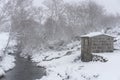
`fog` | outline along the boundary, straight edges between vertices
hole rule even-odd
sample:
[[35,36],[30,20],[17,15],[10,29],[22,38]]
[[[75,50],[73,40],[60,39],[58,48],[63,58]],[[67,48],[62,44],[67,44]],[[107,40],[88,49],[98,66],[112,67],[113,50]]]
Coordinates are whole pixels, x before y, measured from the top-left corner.
[[[93,0],[104,7],[108,13],[117,14],[115,13],[120,13],[120,1],[118,0]],[[34,0],[34,5],[37,6],[45,6],[41,3],[45,0]],[[63,0],[66,2],[71,2],[69,3],[73,2],[71,3],[75,2],[84,1],[82,0]]]

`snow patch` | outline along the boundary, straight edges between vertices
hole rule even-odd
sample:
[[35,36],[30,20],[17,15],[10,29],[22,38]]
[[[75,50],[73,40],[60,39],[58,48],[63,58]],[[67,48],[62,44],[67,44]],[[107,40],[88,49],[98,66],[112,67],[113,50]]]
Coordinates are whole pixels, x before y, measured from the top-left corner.
[[[15,66],[15,62],[14,64],[15,60],[15,57],[11,55],[4,54],[3,52],[5,47],[6,47],[9,36],[9,33],[3,33],[5,32],[1,33],[0,34],[0,60],[1,58],[0,65],[0,76],[1,76],[5,75],[5,71],[7,71],[11,69]],[[16,42],[11,42],[11,45],[15,45],[14,44],[12,44]]]
[[[91,33],[81,36],[82,37],[92,37],[96,36],[103,35],[111,36],[111,35],[103,33],[104,32],[91,32]],[[113,37],[114,36],[112,36],[112,37]]]

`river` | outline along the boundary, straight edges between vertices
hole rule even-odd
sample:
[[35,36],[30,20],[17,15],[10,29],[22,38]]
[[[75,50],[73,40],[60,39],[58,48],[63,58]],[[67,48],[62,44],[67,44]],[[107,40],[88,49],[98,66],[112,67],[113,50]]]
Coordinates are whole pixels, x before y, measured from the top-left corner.
[[11,70],[6,73],[5,77],[4,77],[1,79],[0,80],[31,80],[40,79],[41,77],[45,75],[45,69],[43,68],[37,67],[34,65],[36,64],[27,59],[23,58],[19,56],[16,56],[16,66]]

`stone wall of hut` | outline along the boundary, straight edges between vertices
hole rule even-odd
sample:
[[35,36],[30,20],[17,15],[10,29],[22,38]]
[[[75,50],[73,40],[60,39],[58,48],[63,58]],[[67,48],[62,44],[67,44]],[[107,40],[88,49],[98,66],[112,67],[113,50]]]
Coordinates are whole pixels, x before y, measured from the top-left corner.
[[88,37],[82,37],[81,40],[81,52],[84,53],[89,53],[93,52],[94,53],[107,52],[113,52],[113,48],[114,50],[113,46],[113,42],[114,38],[110,36],[104,35],[98,35],[100,36]]
[[113,37],[108,36],[104,35],[99,35],[101,36],[91,37],[91,48],[92,52],[96,53],[105,52],[113,52]]

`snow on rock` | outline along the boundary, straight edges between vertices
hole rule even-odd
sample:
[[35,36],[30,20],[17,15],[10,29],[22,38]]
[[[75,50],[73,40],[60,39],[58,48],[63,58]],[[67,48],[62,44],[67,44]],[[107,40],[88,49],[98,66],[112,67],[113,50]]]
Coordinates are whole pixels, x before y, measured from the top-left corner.
[[0,76],[4,76],[5,75],[5,71],[7,71],[11,69],[15,66],[15,57],[10,55],[5,55],[7,56],[3,57],[2,61],[0,63]]
[[6,55],[0,63],[1,68],[5,71],[7,71],[11,69],[15,66],[15,62],[14,64],[15,60],[15,57],[10,55]]
[[0,77],[5,75],[5,73],[3,69],[1,67],[0,69]]

